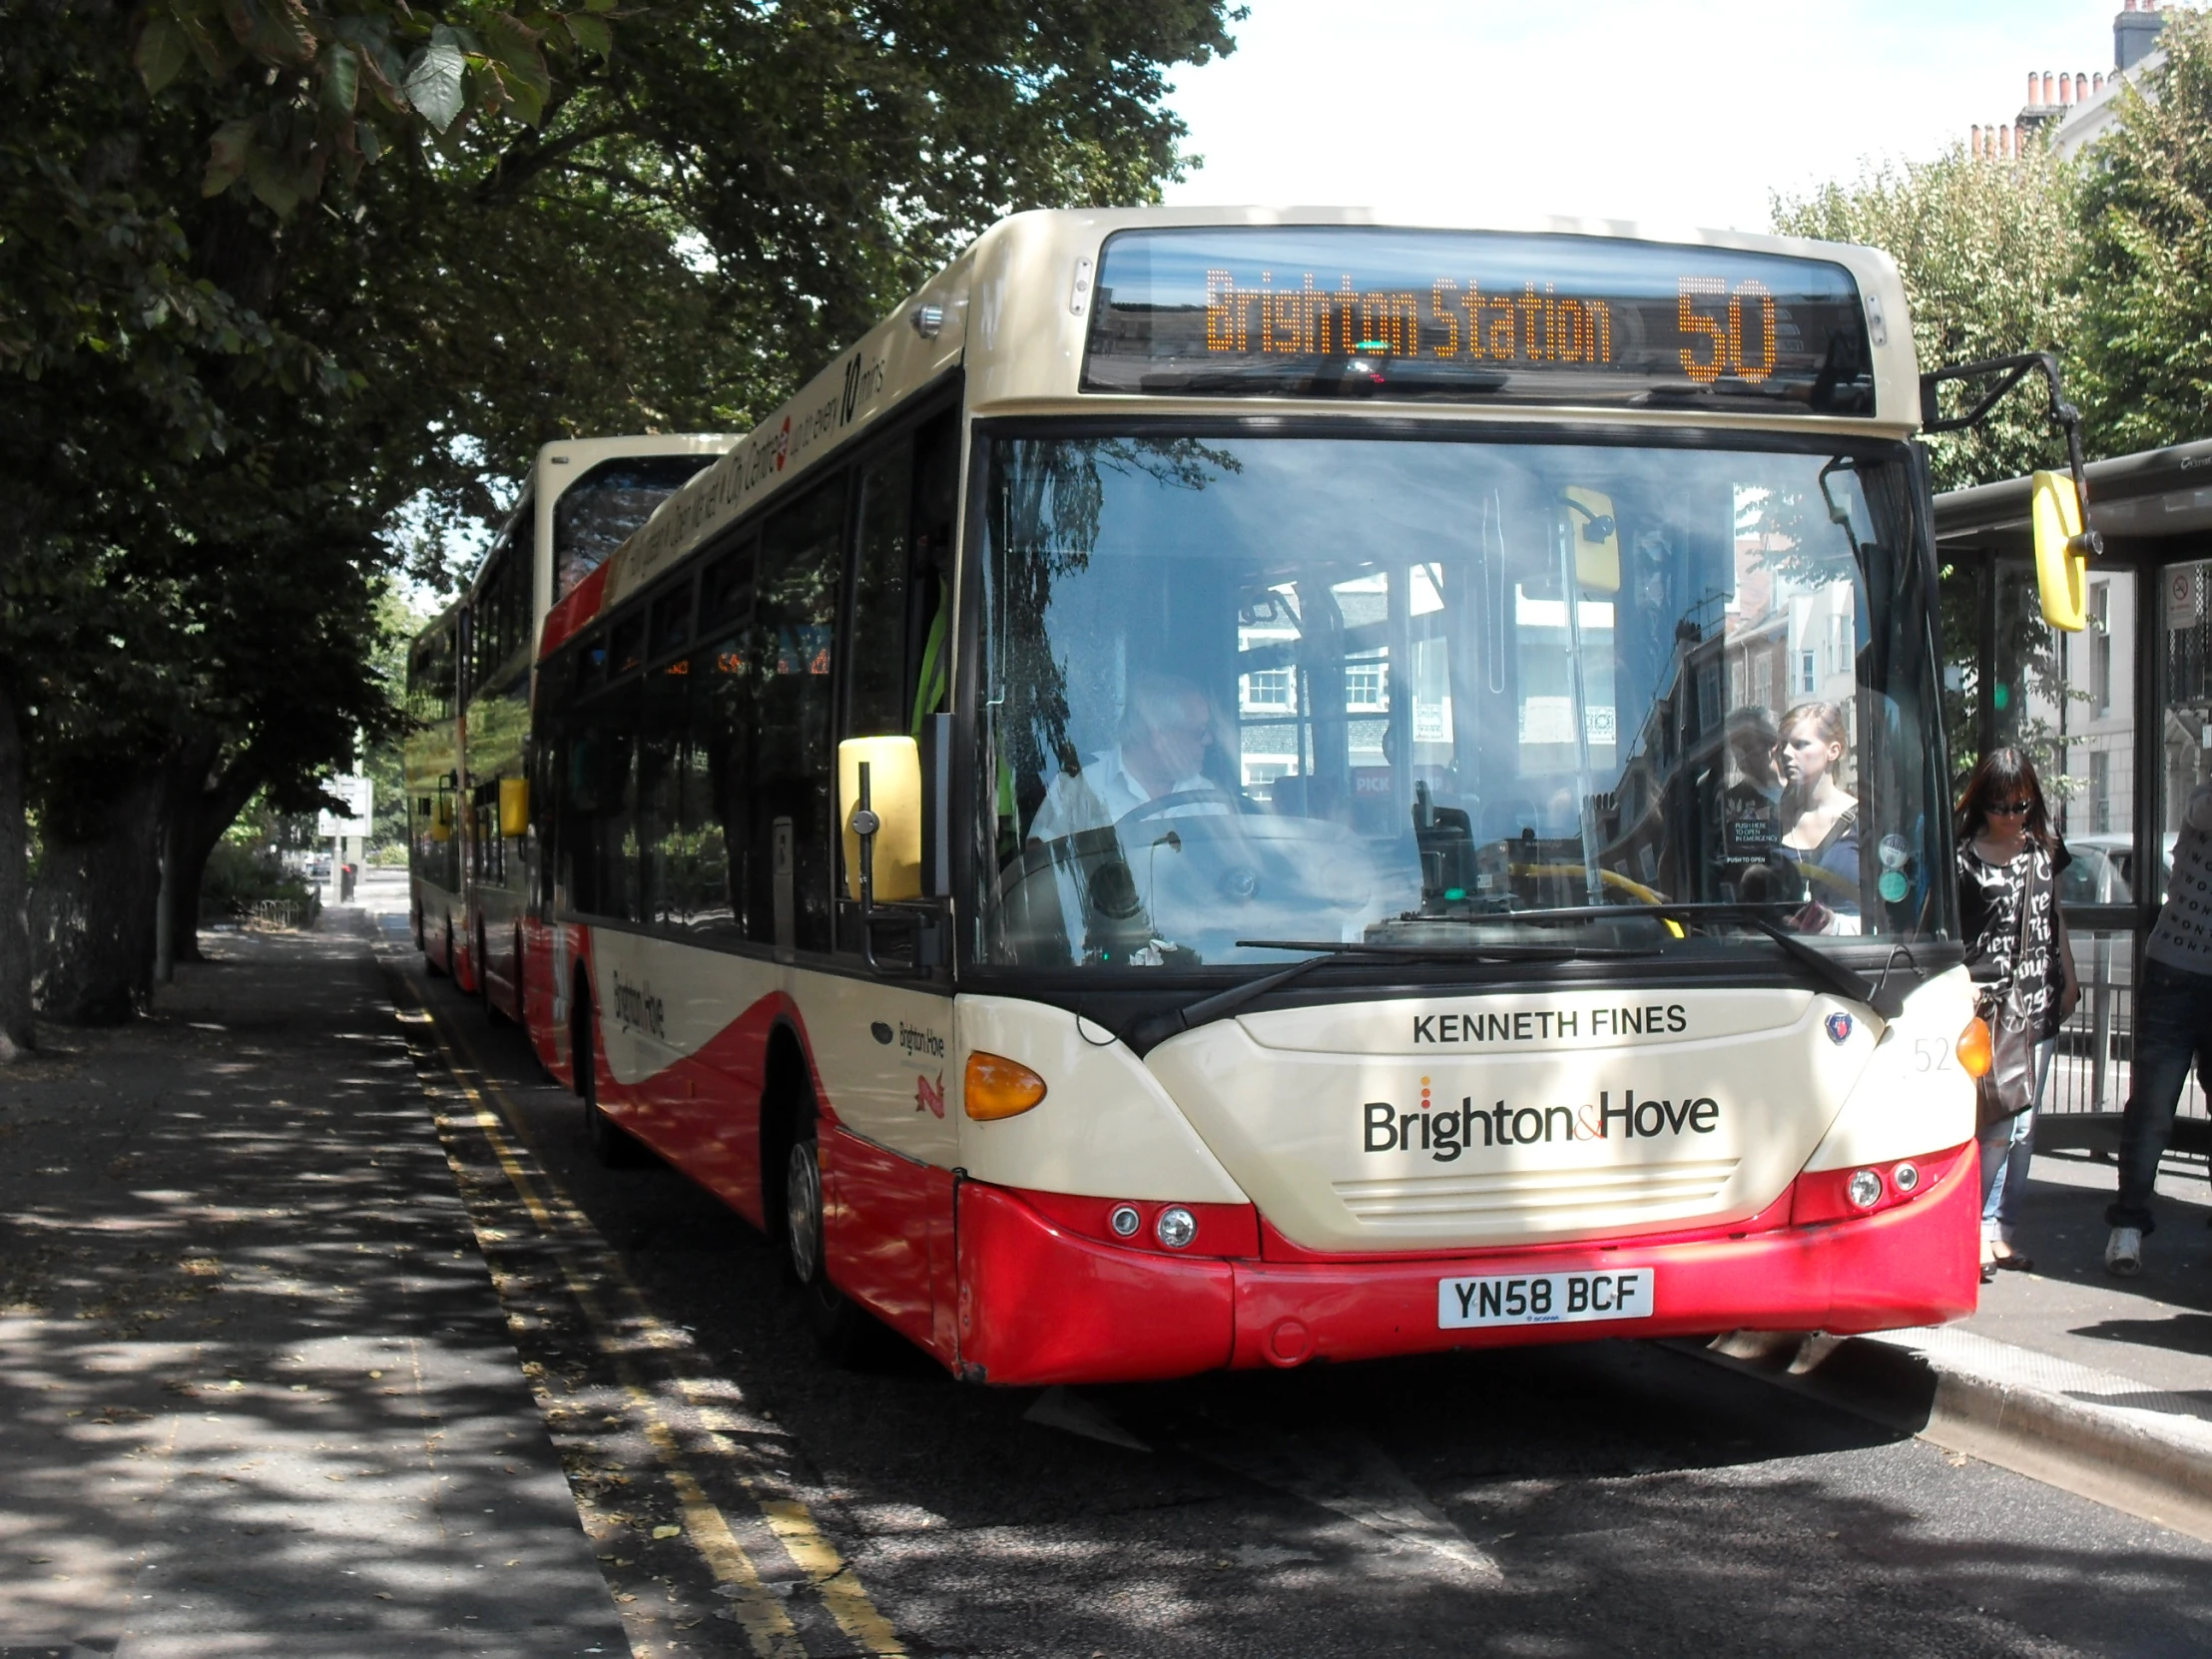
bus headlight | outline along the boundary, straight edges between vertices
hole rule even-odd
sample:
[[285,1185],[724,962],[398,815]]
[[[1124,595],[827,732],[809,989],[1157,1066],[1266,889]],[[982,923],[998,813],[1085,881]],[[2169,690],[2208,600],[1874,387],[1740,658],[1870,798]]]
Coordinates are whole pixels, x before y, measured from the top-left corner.
[[1155,1234],[1161,1244],[1169,1249],[1182,1250],[1192,1243],[1198,1230],[1196,1218],[1188,1209],[1178,1205],[1172,1205],[1162,1210],[1155,1223]]
[[1109,1215],[1109,1225],[1115,1236],[1126,1239],[1135,1236],[1141,1225],[1141,1216],[1135,1207],[1124,1204],[1114,1208]]
[[1884,1184],[1880,1173],[1870,1169],[1862,1169],[1854,1172],[1846,1183],[1846,1196],[1852,1204],[1863,1210],[1872,1210],[1884,1197]]
[[1904,1162],[1897,1165],[1892,1173],[1893,1182],[1898,1191],[1903,1194],[1909,1194],[1916,1190],[1920,1183],[1921,1173],[1917,1165],[1911,1162]]

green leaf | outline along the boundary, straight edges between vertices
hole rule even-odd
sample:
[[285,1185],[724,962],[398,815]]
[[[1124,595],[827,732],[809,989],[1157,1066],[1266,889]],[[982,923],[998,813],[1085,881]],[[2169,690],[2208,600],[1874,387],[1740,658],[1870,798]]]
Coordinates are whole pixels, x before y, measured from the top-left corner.
[[334,44],[326,53],[321,93],[324,110],[335,116],[348,116],[355,108],[358,90],[359,59],[350,48]]
[[158,94],[175,79],[191,56],[191,43],[184,29],[168,14],[158,11],[150,14],[137,46],[136,63],[149,94]]
[[417,55],[408,68],[404,85],[406,96],[437,133],[442,134],[450,127],[462,109],[462,84],[465,61],[462,51],[448,41],[436,41]]
[[245,171],[248,149],[258,124],[253,118],[244,118],[226,123],[214,134],[210,144],[210,160],[202,185],[202,194],[208,198],[220,195],[239,179]]
[[248,148],[245,170],[247,181],[255,196],[281,218],[291,215],[301,199],[303,182],[281,156],[259,144]]
[[253,54],[267,62],[294,65],[312,58],[314,44],[304,9],[294,0],[229,0],[226,7],[234,34]]
[[563,20],[569,34],[579,49],[603,57],[608,56],[612,49],[612,31],[602,18],[585,13],[573,13],[565,16]]

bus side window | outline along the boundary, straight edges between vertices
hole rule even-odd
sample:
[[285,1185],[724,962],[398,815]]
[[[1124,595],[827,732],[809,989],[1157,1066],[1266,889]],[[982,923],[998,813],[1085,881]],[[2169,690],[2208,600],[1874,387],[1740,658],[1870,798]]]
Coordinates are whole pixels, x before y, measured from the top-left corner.
[[958,411],[950,408],[926,423],[916,434],[913,501],[914,577],[909,589],[910,684],[915,687],[909,730],[917,738],[926,717],[949,709],[949,679],[959,455]]
[[751,700],[740,639],[731,637],[693,655],[689,677],[688,728],[684,750],[681,814],[682,832],[691,850],[681,888],[688,927],[707,934],[742,930],[744,871],[742,855],[734,872],[730,849],[744,846],[745,829],[742,804],[749,778],[752,723],[745,711]]
[[[754,902],[750,811],[757,745],[756,692],[762,678],[752,649],[756,548],[751,538],[709,564],[703,576],[700,615],[701,638],[714,642],[692,657],[682,809],[684,831],[698,850],[685,903],[690,926],[697,931],[751,936],[750,917],[766,913],[766,895]],[[760,880],[766,883],[766,863],[760,862]]]
[[682,927],[686,920],[684,895],[686,855],[681,820],[683,750],[687,724],[689,661],[682,660],[652,669],[644,676],[637,765],[638,775],[636,830],[640,902],[637,919],[662,928]]
[[907,635],[909,602],[911,447],[905,439],[862,470],[854,565],[849,604],[849,675],[843,732],[844,736],[894,735],[905,731],[909,655]]
[[[831,844],[833,833],[832,653],[844,529],[845,477],[838,473],[767,521],[760,543],[756,612],[746,654],[759,670],[757,761],[748,803],[747,848],[757,883],[771,880],[775,821],[792,820],[796,947],[824,951],[830,945]],[[750,917],[749,937],[774,944],[774,913],[764,890]]]

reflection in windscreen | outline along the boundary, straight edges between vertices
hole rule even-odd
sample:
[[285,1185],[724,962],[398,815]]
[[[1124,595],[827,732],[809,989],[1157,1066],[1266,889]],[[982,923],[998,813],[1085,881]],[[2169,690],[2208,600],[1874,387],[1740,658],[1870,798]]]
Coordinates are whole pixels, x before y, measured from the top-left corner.
[[554,507],[554,599],[558,601],[600,565],[650,517],[660,502],[717,457],[710,454],[677,455],[625,458],[600,464],[560,496]]
[[1494,937],[1544,908],[1696,901],[1746,903],[1807,934],[1914,934],[1944,925],[1925,605],[1903,457],[1394,441],[1123,438],[1001,441],[993,451],[986,574],[980,955],[1024,964],[1162,967],[1281,957],[1238,940],[1421,943]]

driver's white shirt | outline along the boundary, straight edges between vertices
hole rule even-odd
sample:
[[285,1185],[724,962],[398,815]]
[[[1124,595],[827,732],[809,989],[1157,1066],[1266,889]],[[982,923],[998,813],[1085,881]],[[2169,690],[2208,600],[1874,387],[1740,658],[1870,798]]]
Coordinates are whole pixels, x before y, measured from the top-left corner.
[[[1158,799],[1127,771],[1119,745],[1092,757],[1078,775],[1055,774],[1027,834],[1031,840],[1049,841],[1090,829],[1109,828],[1151,800]],[[1192,791],[1218,792],[1219,787],[1202,775],[1193,774],[1161,794],[1165,796]],[[1175,808],[1167,816],[1180,816],[1186,809]],[[1194,804],[1189,811],[1206,811]]]

